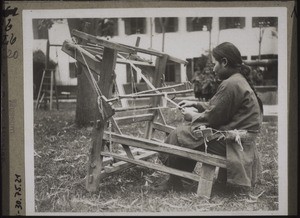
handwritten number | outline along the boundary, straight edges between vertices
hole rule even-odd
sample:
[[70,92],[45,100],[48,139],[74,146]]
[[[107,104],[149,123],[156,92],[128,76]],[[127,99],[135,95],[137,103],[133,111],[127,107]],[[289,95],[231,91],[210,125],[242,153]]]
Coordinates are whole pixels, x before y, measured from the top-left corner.
[[10,49],[7,50],[7,55],[2,57],[5,58],[10,58],[17,59],[18,57],[18,51],[13,51]]
[[22,179],[21,181],[21,178],[17,178],[16,177],[15,182],[21,183]]
[[17,37],[16,39],[16,35],[15,37],[13,33],[12,32],[10,40],[10,44],[13,45],[16,41]]
[[18,57],[18,51],[14,51],[12,58],[17,59]]
[[2,44],[4,45],[8,45],[8,43],[7,39],[8,35],[6,34],[3,35]]
[[18,196],[16,195],[21,196],[21,193],[19,192],[15,192],[14,197]]
[[[15,183],[18,183],[16,184],[15,184],[15,192],[14,197],[17,198],[15,197],[20,196],[22,195],[21,191],[22,191],[21,187],[17,185],[18,184],[22,182],[21,175],[17,174],[15,174]],[[18,209],[18,215],[20,211],[19,210],[22,210],[22,204],[21,199],[16,199],[15,204],[15,209],[16,207]]]
[[16,7],[12,9],[9,9],[12,7],[8,6],[5,10],[3,14],[5,18],[6,17],[7,17],[11,15],[12,16],[20,15],[17,13],[18,7]]
[[3,35],[2,44],[5,45],[9,45],[7,44],[13,45],[16,41],[17,37],[13,35],[15,34],[11,33],[10,38],[8,41],[9,35],[5,34]]
[[15,184],[15,191],[16,189],[19,193],[21,191],[21,187],[17,187]]
[[10,18],[6,20],[8,20],[7,26],[6,24],[5,31],[7,32],[11,29],[13,25],[11,23],[11,19]]
[[17,204],[16,203],[15,208],[21,209],[22,211],[22,205],[21,204]]
[[[13,22],[11,18],[6,18],[8,19],[1,19],[1,24],[5,24],[4,33],[2,34],[1,43],[3,45],[9,46],[7,45],[12,45],[16,42],[17,38],[11,31],[10,35],[8,32],[12,30],[13,26]],[[18,12],[18,8],[16,7],[12,8],[9,6],[8,5],[1,15],[5,17],[5,18],[9,16],[14,16],[18,15],[17,10]],[[9,49],[8,49],[7,53],[6,58],[10,58],[17,59],[18,57],[18,51],[13,51]],[[16,175],[17,179],[21,176],[17,175]],[[3,22],[7,21],[6,22],[6,23]]]

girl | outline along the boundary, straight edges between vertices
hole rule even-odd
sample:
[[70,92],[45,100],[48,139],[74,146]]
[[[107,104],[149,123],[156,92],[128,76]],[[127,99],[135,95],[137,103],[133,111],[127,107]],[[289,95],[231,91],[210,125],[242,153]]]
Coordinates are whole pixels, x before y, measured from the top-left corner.
[[[227,160],[227,170],[221,169],[221,173],[225,174],[227,182],[236,185],[250,187],[254,185],[256,181],[259,168],[259,161],[257,149],[255,141],[261,127],[263,110],[262,104],[255,91],[251,81],[249,78],[250,68],[243,64],[240,52],[232,43],[225,42],[215,47],[212,52],[214,65],[214,71],[218,79],[222,81],[219,86],[216,93],[209,102],[182,101],[178,104],[183,107],[182,112],[185,120],[191,122],[187,125],[177,127],[165,140],[166,143],[185,147],[202,151],[206,150],[204,144],[198,145],[201,138],[201,134],[197,134],[203,126],[212,128],[219,131],[240,130],[247,131],[248,140],[243,140],[242,145],[231,140],[229,144],[226,140],[213,140],[207,143],[207,152],[213,154],[224,156]],[[167,161],[168,166],[178,169],[192,172],[197,162],[176,156],[170,155]],[[158,186],[154,187],[154,190],[166,190],[171,189],[178,191],[183,189],[181,178],[177,176],[170,175],[169,179]]]

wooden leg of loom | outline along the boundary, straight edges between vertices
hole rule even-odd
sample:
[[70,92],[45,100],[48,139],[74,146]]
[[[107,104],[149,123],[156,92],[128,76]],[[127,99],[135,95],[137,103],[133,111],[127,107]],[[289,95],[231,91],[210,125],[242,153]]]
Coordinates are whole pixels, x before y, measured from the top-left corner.
[[103,158],[100,154],[103,149],[103,140],[104,126],[101,126],[100,129],[95,128],[94,131],[94,137],[91,150],[90,152],[89,159],[87,165],[87,174],[86,185],[86,189],[91,192],[96,192],[98,188],[100,181],[100,175],[103,168]]
[[198,185],[197,195],[203,197],[210,199],[214,176],[216,167],[212,165],[207,165],[209,164],[202,163],[202,166],[200,172],[200,179]]

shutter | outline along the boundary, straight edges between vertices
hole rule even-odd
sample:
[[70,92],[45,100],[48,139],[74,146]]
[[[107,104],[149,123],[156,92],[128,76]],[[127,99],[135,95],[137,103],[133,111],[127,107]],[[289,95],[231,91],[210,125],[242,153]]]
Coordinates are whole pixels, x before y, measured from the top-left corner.
[[174,32],[178,32],[178,18],[173,18],[174,20]]
[[156,18],[154,19],[155,27],[155,32],[158,33],[162,33],[161,23],[160,22],[160,18]]
[[207,20],[207,25],[208,31],[211,31],[212,27],[212,17],[208,17]]
[[124,18],[125,26],[125,34],[127,35],[131,35],[131,18]]

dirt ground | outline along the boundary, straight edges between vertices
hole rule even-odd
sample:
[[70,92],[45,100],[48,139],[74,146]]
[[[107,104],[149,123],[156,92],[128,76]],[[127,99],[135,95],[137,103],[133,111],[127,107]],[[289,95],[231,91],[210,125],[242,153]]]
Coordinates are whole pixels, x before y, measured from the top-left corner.
[[[177,193],[172,191],[160,193],[149,190],[149,186],[166,178],[167,174],[139,167],[134,167],[102,179],[98,193],[88,193],[85,188],[86,166],[89,148],[91,143],[92,126],[78,128],[74,123],[75,117],[75,103],[60,103],[60,111],[55,109],[51,111],[41,109],[34,112],[34,142],[35,208],[37,212],[97,212],[101,213],[130,212],[144,213],[149,212],[157,214],[162,213],[175,213],[183,212],[188,213],[214,211],[248,211],[250,215],[252,211],[273,211],[278,210],[278,181],[277,122],[264,123],[260,137],[257,143],[262,163],[262,169],[260,181],[250,192],[245,194],[234,187],[217,184],[213,185],[212,196],[210,200],[197,197],[194,183],[187,184],[190,188],[183,192]],[[175,108],[164,111],[168,124],[176,126],[183,121],[180,113]],[[124,126],[122,130],[127,134],[140,135],[145,124],[141,123],[136,125]],[[158,161],[157,157],[151,161]]]

